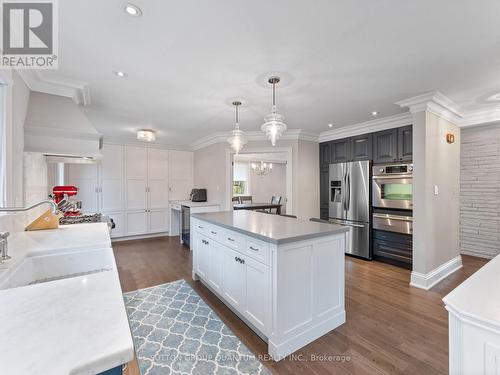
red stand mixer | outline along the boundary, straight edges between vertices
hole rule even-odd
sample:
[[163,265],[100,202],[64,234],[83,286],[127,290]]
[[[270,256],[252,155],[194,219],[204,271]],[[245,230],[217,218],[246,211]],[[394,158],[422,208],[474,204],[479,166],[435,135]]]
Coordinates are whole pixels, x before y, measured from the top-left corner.
[[55,186],[52,191],[52,196],[60,211],[64,213],[64,216],[80,216],[81,201],[71,200],[70,197],[76,196],[78,192],[78,187],[69,185],[65,186]]

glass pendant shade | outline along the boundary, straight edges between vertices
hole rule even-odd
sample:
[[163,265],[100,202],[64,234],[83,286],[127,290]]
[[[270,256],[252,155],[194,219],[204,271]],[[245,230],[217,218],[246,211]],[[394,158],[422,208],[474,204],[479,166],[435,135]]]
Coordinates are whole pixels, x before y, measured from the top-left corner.
[[236,154],[240,154],[239,153],[243,147],[248,141],[245,136],[245,134],[239,127],[239,116],[238,107],[242,104],[238,100],[232,103],[235,107],[235,126],[230,136],[227,140],[233,150]]
[[272,85],[272,112],[264,118],[264,123],[261,127],[261,131],[263,131],[271,142],[274,147],[277,141],[283,134],[287,130],[287,126],[284,122],[284,116],[276,112],[276,85],[280,80],[280,78],[274,76],[269,78],[268,82]]
[[276,141],[281,137],[286,130],[287,126],[284,122],[284,116],[274,112],[264,118],[265,123],[261,126],[261,130],[266,133],[267,138],[271,141],[273,147],[276,145]]
[[272,172],[273,167],[272,163],[267,163],[262,161],[259,163],[251,163],[251,167],[253,172],[257,175],[262,176],[266,175]]

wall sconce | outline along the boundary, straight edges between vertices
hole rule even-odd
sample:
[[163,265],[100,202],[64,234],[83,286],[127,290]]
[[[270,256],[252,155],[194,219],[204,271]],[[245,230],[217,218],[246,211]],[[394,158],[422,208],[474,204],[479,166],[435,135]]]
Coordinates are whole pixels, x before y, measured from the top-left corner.
[[446,140],[448,144],[451,144],[455,142],[455,135],[452,133],[447,133],[446,136]]

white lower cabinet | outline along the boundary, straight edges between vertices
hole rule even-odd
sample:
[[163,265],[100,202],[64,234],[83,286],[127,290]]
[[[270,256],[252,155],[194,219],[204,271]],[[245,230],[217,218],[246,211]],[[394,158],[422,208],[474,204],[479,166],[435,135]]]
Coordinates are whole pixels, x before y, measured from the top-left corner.
[[244,256],[239,253],[220,244],[220,249],[223,253],[223,297],[234,307],[239,311],[243,313],[246,303],[246,295],[245,291],[246,277],[246,267]]
[[128,236],[137,235],[142,235],[147,233],[148,222],[147,217],[147,212],[144,210],[140,210],[136,211],[126,211],[126,220],[127,226],[126,224],[127,229],[126,233]]
[[245,238],[239,234],[238,241],[242,243],[240,252],[227,246],[227,238],[237,238],[234,233],[225,232],[220,228],[213,228],[206,224],[194,221],[192,228],[194,228],[193,239],[193,269],[196,275],[202,279],[221,297],[264,334],[268,334],[270,319],[270,300],[269,296],[270,280],[269,266],[258,261],[245,254]]
[[123,212],[107,212],[103,213],[103,214],[110,217],[113,221],[116,227],[112,229],[110,236],[113,238],[121,237],[125,235],[124,214]]
[[259,262],[247,257],[245,261],[246,266],[245,289],[246,302],[244,310],[245,312],[245,317],[261,331],[265,333],[269,324],[269,298],[270,282],[269,267],[266,266]]
[[167,232],[169,226],[168,209],[152,209],[148,211],[149,220],[148,225],[148,232],[151,233]]

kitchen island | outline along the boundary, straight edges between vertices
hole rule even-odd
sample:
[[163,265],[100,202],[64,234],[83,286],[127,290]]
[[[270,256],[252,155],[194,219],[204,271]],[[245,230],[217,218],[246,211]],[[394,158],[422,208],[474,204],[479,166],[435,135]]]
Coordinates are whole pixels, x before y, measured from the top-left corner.
[[344,265],[345,239],[348,228],[338,225],[314,222],[250,211],[226,211],[192,215],[193,249],[193,280],[200,280],[250,327],[268,343],[268,352],[274,360],[280,360],[337,327],[345,322],[344,291]]

